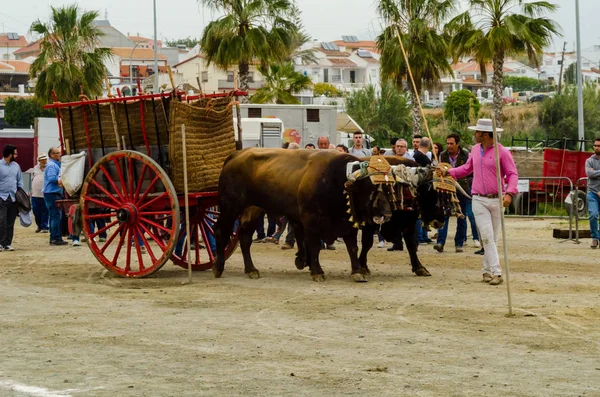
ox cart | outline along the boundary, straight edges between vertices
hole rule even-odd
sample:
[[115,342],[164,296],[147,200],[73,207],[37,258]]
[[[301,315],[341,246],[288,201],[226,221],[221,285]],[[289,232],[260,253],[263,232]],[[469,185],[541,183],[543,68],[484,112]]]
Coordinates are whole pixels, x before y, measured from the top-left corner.
[[[139,278],[152,274],[170,260],[176,265],[194,270],[210,270],[216,252],[214,225],[219,216],[217,187],[220,170],[226,157],[238,147],[234,134],[234,113],[239,116],[237,97],[246,93],[237,92],[199,96],[189,96],[182,93],[143,94],[90,100],[82,96],[78,102],[62,103],[56,102],[45,107],[55,109],[59,127],[59,137],[63,154],[86,152],[85,177],[80,191],[59,203],[65,211],[79,209],[83,233],[93,254],[106,269],[119,276]],[[185,125],[189,184],[190,239],[186,234],[182,138],[182,125]],[[235,230],[226,251],[227,258],[236,249],[238,240]],[[191,263],[188,263],[188,248],[191,252]]]

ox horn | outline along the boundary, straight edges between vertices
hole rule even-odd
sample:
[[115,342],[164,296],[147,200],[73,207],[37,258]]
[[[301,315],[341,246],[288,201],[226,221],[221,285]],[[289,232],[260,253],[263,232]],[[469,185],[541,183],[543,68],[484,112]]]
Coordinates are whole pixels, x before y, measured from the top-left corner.
[[466,192],[458,182],[452,179],[451,179],[453,184],[459,192],[469,199],[472,199],[471,196],[466,193]]
[[357,161],[353,162],[347,163],[346,172],[347,179],[350,181],[356,181],[357,178],[360,177],[361,173],[362,173],[360,169],[354,172],[352,172],[353,167],[359,165],[357,166],[361,166],[359,161]]

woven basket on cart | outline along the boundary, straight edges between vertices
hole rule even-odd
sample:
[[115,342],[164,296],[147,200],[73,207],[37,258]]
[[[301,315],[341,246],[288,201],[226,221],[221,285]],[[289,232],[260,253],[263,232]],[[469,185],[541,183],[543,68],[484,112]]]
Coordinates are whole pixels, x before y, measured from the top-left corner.
[[[144,110],[144,121],[143,125],[140,109],[140,100],[133,97],[131,101],[124,103],[115,103],[112,110],[115,114],[119,136],[125,138],[125,143],[128,149],[145,146],[142,129],[145,128],[149,145],[154,146],[160,141],[161,145],[166,145],[168,141],[167,120],[169,109],[170,97],[163,100],[142,100],[142,106]],[[70,147],[73,152],[86,150],[88,146],[85,128],[84,112],[86,117],[89,130],[90,145],[92,149],[117,147],[116,138],[111,112],[111,107],[108,103],[98,105],[90,105],[76,106],[60,109],[64,138],[69,140]]]
[[190,192],[212,191],[217,190],[219,176],[225,160],[235,149],[232,97],[221,97],[223,98],[203,99],[190,103],[172,101],[170,105],[170,125],[169,156],[171,167],[171,178],[175,188],[179,193],[184,191],[181,125],[185,124],[187,156],[188,188]]

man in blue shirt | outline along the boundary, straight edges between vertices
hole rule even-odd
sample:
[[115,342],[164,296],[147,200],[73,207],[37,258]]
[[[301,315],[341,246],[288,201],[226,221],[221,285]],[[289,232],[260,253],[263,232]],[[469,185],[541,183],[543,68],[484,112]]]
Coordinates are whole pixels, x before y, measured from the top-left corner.
[[58,148],[52,147],[48,152],[49,160],[44,172],[44,186],[42,191],[44,195],[44,200],[49,214],[50,236],[50,245],[67,245],[68,243],[62,239],[61,227],[62,213],[55,201],[61,200],[63,196],[62,182],[60,178],[60,172],[61,168],[60,159],[61,153]]
[[12,244],[14,233],[14,224],[18,213],[18,209],[16,201],[16,195],[17,189],[23,187],[21,168],[15,161],[17,157],[17,148],[13,145],[7,144],[3,150],[3,158],[0,162],[0,251],[14,251]]

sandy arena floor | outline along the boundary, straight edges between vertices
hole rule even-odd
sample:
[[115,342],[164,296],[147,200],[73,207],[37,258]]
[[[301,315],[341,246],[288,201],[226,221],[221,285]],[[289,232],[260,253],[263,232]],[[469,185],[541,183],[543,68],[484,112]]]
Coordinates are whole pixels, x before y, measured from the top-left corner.
[[551,220],[507,220],[513,306],[516,317],[508,318],[506,283],[496,288],[480,282],[481,257],[473,254],[472,244],[463,254],[454,253],[452,240],[446,245],[447,253],[437,254],[431,246],[420,246],[420,257],[434,277],[420,278],[411,275],[407,253],[373,248],[369,263],[373,274],[367,284],[352,283],[347,254],[339,242],[336,251],[322,252],[322,265],[328,278],[325,283],[313,283],[307,271],[295,270],[292,253],[272,244],[253,245],[254,261],[263,278],[254,281],[245,277],[239,250],[231,256],[222,279],[214,279],[211,272],[195,273],[192,285],[182,285],[188,272],[169,263],[148,279],[134,280],[115,278],[98,264],[87,247],[49,247],[46,236],[19,227],[14,244],[16,252],[0,252],[0,396],[271,396],[294,395],[337,396],[600,396],[600,250],[591,251],[588,239],[578,245],[553,239]]

